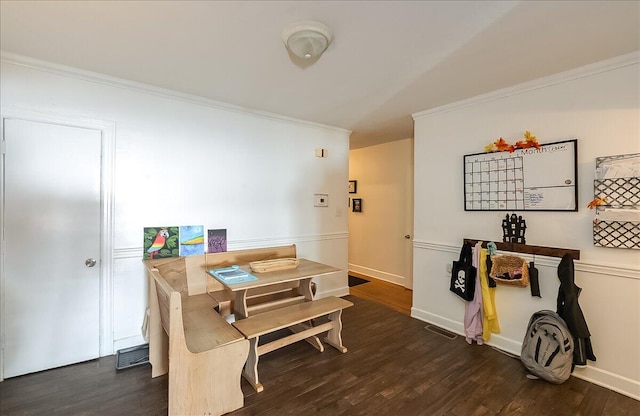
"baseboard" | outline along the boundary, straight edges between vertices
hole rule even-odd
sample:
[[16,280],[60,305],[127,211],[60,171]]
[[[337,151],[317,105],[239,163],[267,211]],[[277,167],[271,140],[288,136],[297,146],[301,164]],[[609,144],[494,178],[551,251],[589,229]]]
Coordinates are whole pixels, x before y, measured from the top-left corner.
[[[640,400],[640,383],[634,380],[591,366],[584,368],[576,368],[572,374],[572,376],[576,377],[632,398],[636,400]],[[415,308],[411,308],[411,317],[440,327],[464,337],[464,325],[462,321],[457,321],[426,311]],[[522,342],[506,338],[497,334],[492,334],[491,339],[487,344],[488,345],[518,356],[520,355]]]
[[592,383],[640,401],[640,383],[637,381],[591,366],[587,366],[586,368],[576,368],[572,374],[575,377]]
[[349,289],[347,286],[335,289],[326,291],[320,291],[316,292],[315,297],[317,299],[323,298],[325,297],[332,296],[341,297],[349,295]]
[[415,318],[428,323],[432,324],[449,331],[465,337],[464,331],[463,322],[455,321],[445,317],[412,307],[411,310],[411,317]]
[[349,270],[360,274],[366,276],[371,277],[388,282],[406,287],[407,279],[402,276],[374,269],[349,263]]

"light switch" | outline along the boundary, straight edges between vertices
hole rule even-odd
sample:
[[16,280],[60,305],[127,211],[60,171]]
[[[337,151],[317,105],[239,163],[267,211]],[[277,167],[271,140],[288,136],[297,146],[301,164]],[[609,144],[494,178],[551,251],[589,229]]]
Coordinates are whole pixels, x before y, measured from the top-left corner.
[[328,194],[314,194],[314,206],[319,207],[328,207]]

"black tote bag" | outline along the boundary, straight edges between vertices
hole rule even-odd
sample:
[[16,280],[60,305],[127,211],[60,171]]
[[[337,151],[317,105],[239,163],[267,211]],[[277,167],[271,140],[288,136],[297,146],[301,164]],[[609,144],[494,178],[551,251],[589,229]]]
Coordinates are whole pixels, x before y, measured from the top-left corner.
[[451,291],[466,301],[471,301],[474,297],[476,278],[476,268],[472,266],[472,247],[470,243],[464,243],[461,251],[459,260],[453,262],[450,286],[450,291]]

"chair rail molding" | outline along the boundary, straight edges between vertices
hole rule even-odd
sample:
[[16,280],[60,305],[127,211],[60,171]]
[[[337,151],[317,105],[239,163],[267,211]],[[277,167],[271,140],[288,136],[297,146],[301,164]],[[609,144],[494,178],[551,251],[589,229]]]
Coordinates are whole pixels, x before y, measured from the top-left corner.
[[[631,279],[640,280],[640,268],[621,267],[616,265],[600,263],[592,263],[581,260],[574,262],[575,270],[580,272]],[[453,254],[457,257],[459,255],[462,244],[455,244],[414,240],[413,248],[417,250],[425,250],[445,252]],[[535,261],[537,265],[553,267],[557,267],[559,263],[559,259],[537,255]],[[526,254],[518,253],[519,256],[529,260],[533,260],[534,256]],[[497,250],[501,253],[509,253],[509,252]]]
[[[243,240],[229,240],[228,245],[229,251],[254,248],[292,244],[333,240],[347,240],[349,235],[346,231],[342,233],[331,233],[314,235],[296,236],[288,236],[272,238],[251,239]],[[115,248],[113,258],[119,260],[119,259],[142,258],[143,248],[141,245],[136,247],[129,247]]]

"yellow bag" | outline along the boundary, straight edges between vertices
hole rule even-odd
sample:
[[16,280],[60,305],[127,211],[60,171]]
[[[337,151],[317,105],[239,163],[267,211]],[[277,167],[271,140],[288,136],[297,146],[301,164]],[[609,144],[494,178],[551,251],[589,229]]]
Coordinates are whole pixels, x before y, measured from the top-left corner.
[[530,281],[529,277],[527,261],[521,257],[508,255],[504,255],[502,256],[495,256],[491,258],[492,264],[490,275],[497,283],[516,286],[527,287]]

